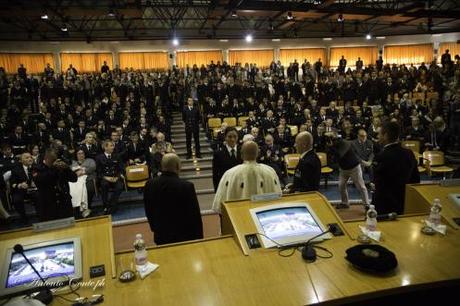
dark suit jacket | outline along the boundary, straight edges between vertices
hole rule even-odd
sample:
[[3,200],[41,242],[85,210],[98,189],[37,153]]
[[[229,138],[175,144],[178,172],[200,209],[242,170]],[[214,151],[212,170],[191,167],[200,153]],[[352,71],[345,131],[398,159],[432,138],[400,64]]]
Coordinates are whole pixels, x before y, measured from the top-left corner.
[[102,154],[97,155],[95,160],[96,166],[97,177],[101,180],[104,176],[115,177],[119,177],[123,172],[123,163],[119,157],[116,153],[111,154],[111,159],[108,159],[104,153],[100,153]]
[[417,166],[417,162],[412,151],[402,148],[400,144],[393,144],[383,149],[374,159],[374,177],[375,189],[373,201],[377,211],[380,214],[394,212],[402,214],[404,210],[405,185],[411,183],[420,183],[420,177]]
[[25,194],[28,190],[24,189],[17,188],[17,184],[23,183],[24,182],[28,182],[26,183],[30,184],[32,180],[32,173],[30,173],[30,178],[28,178],[24,170],[23,165],[19,163],[11,171],[10,185],[11,185],[13,194],[14,193],[18,193]]
[[148,181],[144,189],[144,200],[146,216],[149,222],[151,230],[154,232],[154,240],[156,244],[163,244],[172,243],[203,238],[203,230],[200,209],[193,183],[180,179],[175,173],[167,172],[163,172],[161,176]]
[[321,175],[321,163],[316,153],[312,150],[311,150],[301,158],[296,168],[294,178],[292,191],[306,192],[309,191],[315,191],[319,190],[320,179]]
[[200,115],[199,111],[197,107],[193,107],[191,111],[188,106],[184,106],[182,116],[182,118],[186,126],[186,128],[198,128],[200,120]]
[[213,180],[214,190],[216,191],[221,178],[226,171],[233,167],[242,163],[240,151],[237,146],[236,153],[237,159],[232,159],[225,145],[219,150],[214,152],[212,164],[213,174]]
[[33,173],[33,179],[38,189],[38,195],[37,210],[40,221],[46,221],[69,217],[73,217],[73,211],[69,189],[69,182],[76,182],[78,178],[76,174],[69,168],[61,170],[52,167],[48,167],[45,165],[40,165]]

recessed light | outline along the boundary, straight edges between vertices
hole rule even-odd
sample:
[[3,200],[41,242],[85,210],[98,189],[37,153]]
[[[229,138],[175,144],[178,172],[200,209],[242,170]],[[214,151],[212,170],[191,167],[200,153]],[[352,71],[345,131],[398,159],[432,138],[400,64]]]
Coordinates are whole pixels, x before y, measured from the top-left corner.
[[376,36],[377,41],[378,40],[382,40],[387,38],[384,36]]
[[442,34],[432,34],[433,37],[438,37],[442,36]]
[[282,40],[280,39],[272,39],[273,42],[279,42]]
[[333,39],[331,38],[323,38],[324,41],[330,41]]
[[228,42],[228,39],[221,39],[218,41],[223,42]]

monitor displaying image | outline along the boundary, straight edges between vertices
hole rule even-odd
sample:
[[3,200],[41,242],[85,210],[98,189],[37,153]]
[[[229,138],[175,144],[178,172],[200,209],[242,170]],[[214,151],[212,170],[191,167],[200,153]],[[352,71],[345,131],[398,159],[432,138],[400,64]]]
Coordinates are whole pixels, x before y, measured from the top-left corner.
[[[271,239],[282,245],[289,245],[303,243],[315,236],[325,231],[324,227],[311,209],[307,203],[284,203],[282,204],[273,205],[251,209],[250,211],[257,228],[259,232],[265,235],[270,239],[262,236],[263,245],[268,248],[277,245]],[[323,239],[328,237],[326,235]]]
[[[75,250],[73,241],[68,243],[58,244],[26,250],[24,253],[35,268],[44,279],[52,278],[62,276],[69,276],[75,273],[74,254]],[[10,288],[33,282],[38,277],[30,265],[29,265],[21,254],[13,253],[11,257],[6,284],[6,288]]]
[[[71,279],[81,279],[82,274],[80,238],[69,238],[53,241],[42,242],[37,244],[23,245],[24,253],[31,263],[48,285],[65,284]],[[39,290],[42,283],[39,277],[21,254],[15,252],[13,248],[6,250],[6,256],[0,280],[1,281],[0,296],[11,296],[28,293]]]

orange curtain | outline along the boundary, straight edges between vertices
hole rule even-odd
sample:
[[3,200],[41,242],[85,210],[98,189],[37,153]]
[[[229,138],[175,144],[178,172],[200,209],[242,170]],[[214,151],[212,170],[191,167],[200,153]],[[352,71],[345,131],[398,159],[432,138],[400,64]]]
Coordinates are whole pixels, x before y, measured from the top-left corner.
[[176,57],[176,62],[178,67],[185,68],[188,64],[190,68],[191,67],[196,64],[199,68],[202,65],[209,65],[212,60],[216,64],[219,60],[222,64],[223,60],[222,50],[213,50],[211,51],[178,51]]
[[444,54],[446,49],[448,49],[451,56],[452,61],[454,61],[455,54],[456,55],[460,55],[460,43],[454,42],[445,42],[440,44],[438,52],[438,63],[439,61],[440,63],[442,54]]
[[301,65],[305,59],[313,65],[320,57],[323,64],[326,59],[326,49],[322,48],[303,48],[301,49],[280,49],[280,60],[283,66],[287,66],[295,60]]
[[433,44],[419,44],[415,45],[400,45],[384,46],[384,60],[386,64],[421,64],[422,62],[429,63],[433,60]]
[[66,72],[70,64],[80,73],[95,72],[99,72],[102,66],[104,61],[106,61],[108,66],[113,70],[113,61],[111,53],[61,53],[61,71]]
[[120,68],[123,69],[129,68],[128,69],[132,68],[136,70],[159,69],[169,69],[168,56],[167,52],[123,52],[119,54]]
[[239,63],[243,66],[247,63],[249,64],[254,63],[259,67],[268,67],[274,59],[274,50],[229,50],[229,64],[232,65]]
[[339,65],[339,61],[343,55],[347,62],[347,66],[354,66],[359,56],[363,62],[363,65],[366,66],[371,65],[369,64],[375,65],[375,63],[378,58],[378,51],[377,47],[373,46],[367,47],[334,47],[330,49],[330,56],[329,65],[332,67],[336,67]]
[[43,73],[44,69],[48,62],[54,69],[54,59],[52,53],[0,53],[0,67],[4,68],[6,73],[11,74],[16,74],[19,66],[22,63],[27,70],[27,73]]

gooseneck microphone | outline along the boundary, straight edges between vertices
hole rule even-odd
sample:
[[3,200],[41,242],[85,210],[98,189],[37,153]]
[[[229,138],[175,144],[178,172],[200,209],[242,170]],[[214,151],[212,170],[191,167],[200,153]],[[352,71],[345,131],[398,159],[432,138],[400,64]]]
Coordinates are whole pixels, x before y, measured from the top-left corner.
[[20,244],[16,244],[13,248],[15,253],[20,254],[21,254],[28,264],[33,270],[38,277],[39,277],[43,284],[42,288],[39,292],[34,298],[34,299],[38,300],[44,304],[47,305],[51,303],[53,299],[53,296],[44,279],[43,278],[30,261],[25,254],[23,246]]
[[398,215],[397,214],[396,212],[392,212],[390,213],[377,215],[376,219],[378,220],[376,221],[392,221],[396,220]]

